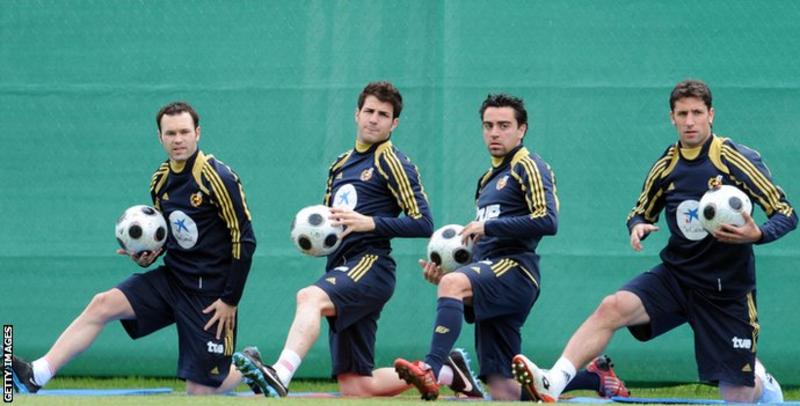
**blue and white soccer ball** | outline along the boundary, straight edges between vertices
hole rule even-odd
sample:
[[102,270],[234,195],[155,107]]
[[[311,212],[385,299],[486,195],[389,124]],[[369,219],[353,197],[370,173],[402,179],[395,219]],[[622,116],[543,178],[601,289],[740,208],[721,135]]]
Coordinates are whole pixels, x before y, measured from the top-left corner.
[[722,224],[729,224],[739,226],[744,225],[743,211],[751,214],[752,208],[752,204],[748,196],[742,190],[730,185],[722,185],[721,187],[709,190],[704,194],[699,203],[700,221],[702,225],[708,232],[712,233],[720,228]]
[[343,231],[344,227],[340,225],[336,226],[331,225],[330,214],[330,208],[323,205],[315,205],[301,209],[296,215],[291,226],[291,238],[297,248],[304,254],[317,257],[329,255],[335,251],[341,243],[339,236]]
[[127,208],[117,221],[115,229],[116,238],[121,248],[132,255],[147,252],[154,252],[161,248],[165,243],[168,231],[166,222],[162,213],[152,207],[145,205],[138,205]]
[[439,265],[444,273],[452,272],[452,271],[471,262],[472,254],[472,243],[463,244],[461,235],[458,234],[463,230],[463,226],[456,224],[450,224],[437,229],[430,238],[427,249],[427,256],[429,261]]

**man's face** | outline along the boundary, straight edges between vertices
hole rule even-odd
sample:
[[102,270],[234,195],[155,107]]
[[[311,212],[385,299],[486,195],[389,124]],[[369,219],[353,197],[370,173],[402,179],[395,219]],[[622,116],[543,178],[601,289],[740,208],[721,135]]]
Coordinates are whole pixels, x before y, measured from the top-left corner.
[[195,153],[200,136],[200,127],[195,128],[192,116],[187,112],[183,112],[175,115],[163,115],[161,119],[161,130],[159,134],[159,139],[170,160],[176,162],[184,162]]
[[519,125],[515,116],[515,110],[510,107],[487,107],[483,114],[483,137],[489,152],[494,157],[503,157],[508,154],[511,150],[520,144],[527,129],[527,124]]
[[374,144],[388,139],[391,133],[396,127],[399,121],[397,118],[393,118],[393,107],[391,103],[387,102],[383,102],[374,96],[370,95],[365,98],[363,106],[355,114],[355,119],[357,126],[357,138],[360,142],[368,144]]
[[678,133],[680,142],[683,147],[690,148],[699,146],[706,142],[712,131],[711,129],[714,116],[714,108],[709,109],[701,99],[693,97],[686,97],[675,101],[673,109],[670,113],[670,118]]

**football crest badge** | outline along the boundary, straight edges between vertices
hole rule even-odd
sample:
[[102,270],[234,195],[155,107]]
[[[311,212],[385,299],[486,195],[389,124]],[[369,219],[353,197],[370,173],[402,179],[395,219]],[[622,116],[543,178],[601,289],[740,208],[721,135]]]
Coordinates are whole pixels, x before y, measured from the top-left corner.
[[722,184],[722,175],[719,175],[713,178],[709,178],[708,183],[708,188],[710,189],[714,189],[718,188],[723,185]]
[[198,207],[202,204],[203,200],[203,197],[202,192],[199,191],[193,194],[192,194],[190,198],[190,202],[193,207]]
[[368,181],[372,178],[373,174],[374,168],[368,168],[370,169],[366,169],[361,173],[360,177],[361,181],[367,182]]
[[499,190],[503,189],[507,184],[509,175],[506,175],[499,179],[496,185],[496,189]]

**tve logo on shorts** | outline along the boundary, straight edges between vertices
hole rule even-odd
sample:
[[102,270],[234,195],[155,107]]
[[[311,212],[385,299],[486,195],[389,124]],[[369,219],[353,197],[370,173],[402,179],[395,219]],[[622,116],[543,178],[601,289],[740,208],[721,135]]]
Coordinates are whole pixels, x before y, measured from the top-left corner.
[[752,340],[750,339],[742,339],[734,336],[732,339],[733,348],[736,349],[751,349],[752,345]]
[[206,342],[208,349],[206,350],[210,353],[221,354],[224,352],[224,347],[222,344],[218,344],[211,341]]

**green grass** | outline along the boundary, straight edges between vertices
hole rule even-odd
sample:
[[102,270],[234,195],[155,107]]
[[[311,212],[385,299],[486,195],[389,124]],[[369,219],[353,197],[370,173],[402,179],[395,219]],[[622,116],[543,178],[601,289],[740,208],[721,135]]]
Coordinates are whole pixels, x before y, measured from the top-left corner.
[[[421,401],[413,389],[397,397],[391,398],[348,399],[302,399],[298,398],[278,400],[260,397],[238,398],[224,396],[192,397],[185,395],[185,385],[181,380],[173,379],[132,377],[124,378],[89,378],[59,377],[47,384],[47,389],[100,389],[123,388],[147,388],[168,387],[174,389],[170,395],[89,397],[70,396],[64,397],[15,395],[14,404],[25,405],[138,405],[172,406],[195,405],[201,406],[245,404],[252,402],[288,402],[292,405],[318,405],[323,403],[330,405],[370,405],[374,404],[385,405],[397,404],[408,405],[430,405],[430,403]],[[718,389],[709,385],[691,384],[682,384],[651,386],[633,384],[629,386],[634,396],[653,398],[693,398],[718,399]],[[299,380],[292,383],[292,392],[334,392],[339,389],[334,381],[326,380]],[[800,387],[784,388],[785,400],[800,400]],[[570,393],[575,396],[596,396],[589,391]],[[492,405],[513,405],[515,402],[493,402]],[[236,389],[243,392],[249,389],[243,385]]]

